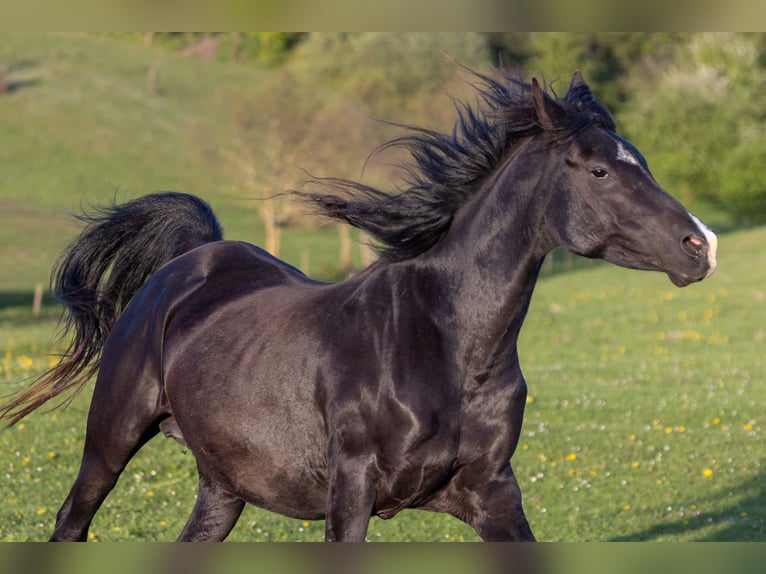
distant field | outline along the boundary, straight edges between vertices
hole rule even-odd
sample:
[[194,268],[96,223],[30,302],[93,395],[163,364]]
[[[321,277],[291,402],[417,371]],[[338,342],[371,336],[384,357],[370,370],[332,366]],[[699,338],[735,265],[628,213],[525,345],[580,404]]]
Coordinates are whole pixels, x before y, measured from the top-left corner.
[[[0,68],[8,69],[7,79],[14,88],[0,96],[0,281],[0,293],[31,292],[36,282],[47,284],[51,263],[78,230],[66,213],[89,203],[104,203],[116,196],[121,201],[158,190],[183,191],[199,195],[211,203],[221,219],[228,238],[263,242],[263,232],[253,191],[248,189],[242,176],[232,167],[231,156],[241,150],[232,134],[231,98],[257,86],[269,73],[256,67],[187,59],[160,48],[151,49],[99,36],[47,34],[4,34],[0,40]],[[331,274],[338,257],[338,233],[331,227],[312,232],[310,243],[303,229],[286,229],[283,240],[283,256],[295,264],[308,260],[315,273]],[[298,175],[302,166],[300,157],[291,168]],[[153,74],[153,89],[149,89],[149,77]]]
[[[720,269],[710,281],[678,290],[663,276],[601,266],[544,279],[538,286],[519,349],[531,392],[521,441],[513,462],[525,496],[525,509],[539,539],[558,541],[630,540],[760,540],[766,538],[766,448],[763,441],[766,396],[764,354],[766,343],[766,252],[752,247],[766,243],[766,228],[721,236]],[[34,414],[16,428],[0,431],[0,501],[0,540],[43,540],[51,533],[57,510],[77,472],[88,399],[88,389],[65,411]],[[172,441],[156,438],[133,460],[93,523],[92,540],[173,540],[192,509],[196,481],[193,457]],[[26,310],[8,306],[0,311],[0,383],[9,391],[17,381],[49,365],[47,342],[53,330],[52,309],[38,322],[25,317]],[[413,510],[388,521],[373,520],[368,535],[371,540],[476,540],[471,529],[448,517]],[[321,540],[323,524],[286,519],[248,506],[230,540]]]

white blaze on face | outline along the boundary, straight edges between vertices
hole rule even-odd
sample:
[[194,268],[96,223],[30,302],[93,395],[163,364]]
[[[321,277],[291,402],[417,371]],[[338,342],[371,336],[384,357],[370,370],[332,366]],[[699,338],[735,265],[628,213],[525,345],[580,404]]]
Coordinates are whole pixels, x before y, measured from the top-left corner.
[[704,237],[708,244],[708,259],[709,269],[705,277],[707,278],[711,276],[716,269],[717,265],[717,250],[718,242],[717,237],[714,232],[705,225],[696,217],[690,213],[689,214],[692,220],[699,230],[702,236]]
[[629,151],[622,143],[622,142],[617,141],[617,160],[625,162],[633,165],[640,166],[641,164],[634,154]]

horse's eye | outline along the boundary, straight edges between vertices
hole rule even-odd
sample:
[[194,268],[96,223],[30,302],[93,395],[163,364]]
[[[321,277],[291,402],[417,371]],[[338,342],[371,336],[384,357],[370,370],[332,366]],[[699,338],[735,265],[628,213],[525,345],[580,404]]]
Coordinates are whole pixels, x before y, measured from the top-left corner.
[[600,168],[597,168],[593,170],[592,169],[591,174],[598,179],[602,179],[608,175],[608,172],[604,169]]

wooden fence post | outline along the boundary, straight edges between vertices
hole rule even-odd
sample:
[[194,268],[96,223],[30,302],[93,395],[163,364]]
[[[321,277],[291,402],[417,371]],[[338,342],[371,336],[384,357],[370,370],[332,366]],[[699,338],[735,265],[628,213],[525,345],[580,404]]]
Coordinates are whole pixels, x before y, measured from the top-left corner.
[[40,316],[42,303],[43,291],[43,287],[42,283],[36,283],[34,291],[33,304],[32,312],[34,318],[38,318]]
[[341,267],[343,272],[349,272],[353,266],[352,249],[353,245],[351,240],[350,229],[347,225],[341,224],[338,227],[340,238],[340,255]]

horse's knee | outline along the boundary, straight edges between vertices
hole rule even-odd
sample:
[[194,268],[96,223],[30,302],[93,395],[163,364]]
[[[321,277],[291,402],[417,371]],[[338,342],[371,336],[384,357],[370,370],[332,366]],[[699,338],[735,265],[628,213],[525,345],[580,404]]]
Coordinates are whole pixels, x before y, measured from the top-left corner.
[[219,484],[212,480],[204,474],[200,473],[197,498],[191,514],[178,540],[189,542],[206,542],[223,541],[234,527],[240,516],[245,505],[245,501],[223,489]]
[[482,483],[475,483],[470,486],[464,486],[457,491],[452,492],[446,507],[437,509],[451,508],[449,512],[472,526],[483,540],[502,541],[535,541],[534,537],[523,510],[521,490],[509,465],[506,471]]

